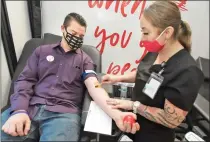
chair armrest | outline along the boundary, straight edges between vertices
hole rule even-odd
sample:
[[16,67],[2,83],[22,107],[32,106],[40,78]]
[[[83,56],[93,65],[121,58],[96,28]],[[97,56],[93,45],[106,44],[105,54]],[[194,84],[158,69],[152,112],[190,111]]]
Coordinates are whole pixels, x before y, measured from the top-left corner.
[[81,123],[84,127],[86,120],[87,116],[90,104],[92,100],[92,99],[89,94],[87,90],[86,89],[84,96],[85,97],[83,103],[82,112],[81,119]]
[[195,101],[194,106],[199,112],[200,113],[205,117],[205,120],[206,118],[208,122],[209,120],[209,101],[204,98],[204,97],[199,94],[198,95]]
[[190,141],[203,141],[204,142],[204,140],[196,134],[192,132],[187,132],[189,133],[185,134],[185,137],[184,142],[185,140]]

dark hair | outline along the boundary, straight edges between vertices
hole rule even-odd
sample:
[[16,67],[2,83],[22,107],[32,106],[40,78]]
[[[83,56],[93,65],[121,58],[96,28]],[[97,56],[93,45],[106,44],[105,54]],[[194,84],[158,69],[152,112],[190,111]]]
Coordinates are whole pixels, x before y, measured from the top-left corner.
[[80,14],[76,13],[69,13],[65,18],[63,24],[65,27],[69,26],[69,23],[73,20],[77,21],[80,25],[85,27],[86,29],[87,25],[85,20]]
[[181,20],[181,15],[180,11],[178,7],[174,2],[170,1],[156,1],[143,11],[145,12],[143,13],[145,18],[152,23],[152,25],[159,29],[159,32],[163,31],[166,27],[171,26],[174,28],[174,33],[173,36],[175,37],[173,38],[178,40],[186,50],[190,52],[191,50],[191,29],[188,23]]

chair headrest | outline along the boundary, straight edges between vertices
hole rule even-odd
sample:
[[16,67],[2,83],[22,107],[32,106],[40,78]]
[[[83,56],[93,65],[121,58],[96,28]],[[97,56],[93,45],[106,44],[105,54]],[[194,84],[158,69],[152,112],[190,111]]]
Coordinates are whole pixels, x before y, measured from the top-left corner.
[[62,37],[62,36],[57,35],[49,33],[45,33],[44,36],[44,43],[42,44],[54,44],[60,41],[61,41]]
[[198,57],[198,59],[196,61],[198,65],[198,66],[202,71],[204,75],[205,79],[206,80],[210,80],[209,69],[210,60],[202,57]]

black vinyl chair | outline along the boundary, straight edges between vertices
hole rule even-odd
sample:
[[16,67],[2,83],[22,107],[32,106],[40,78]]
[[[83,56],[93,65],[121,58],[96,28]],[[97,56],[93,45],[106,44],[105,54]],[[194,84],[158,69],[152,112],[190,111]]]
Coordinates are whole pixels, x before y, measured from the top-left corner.
[[205,58],[199,57],[198,58],[196,61],[198,66],[202,71],[204,75],[204,82],[201,87],[199,91],[199,95],[200,93],[205,99],[209,101],[210,92],[209,91],[210,77],[209,73],[210,75],[209,68],[210,60]]
[[[26,42],[23,49],[17,65],[16,70],[12,79],[12,80],[9,93],[8,96],[8,101],[6,106],[1,109],[2,112],[8,108],[9,106],[10,108],[10,97],[12,93],[13,95],[14,89],[14,83],[17,79],[19,75],[22,71],[26,64],[27,60],[34,50],[41,45],[48,44],[52,44],[57,42],[61,40],[61,36],[55,35],[49,33],[45,33],[43,39],[39,38],[34,38]],[[89,107],[91,100],[91,99],[86,89],[84,96],[82,112],[81,121],[82,126],[81,131],[80,141],[89,141],[93,138],[96,137],[96,134],[92,133],[85,132],[83,131],[87,115],[88,109],[89,111]],[[83,45],[82,48],[83,51],[90,56],[93,61],[96,65],[95,71],[98,73],[102,72],[101,71],[101,57],[100,53],[95,47],[88,45]],[[31,141],[29,142],[33,141],[29,139],[25,141]]]
[[210,136],[209,131],[210,133],[209,124],[210,124],[209,117],[209,101],[210,91],[209,93],[210,85],[210,74],[209,69],[210,59],[205,58],[201,57],[198,57],[196,61],[198,66],[202,71],[204,75],[204,81],[199,91],[199,95],[197,99],[196,100],[195,104],[196,104],[194,108],[194,117],[193,121],[195,125],[199,127],[199,128],[207,135],[203,137],[204,140],[208,141]]

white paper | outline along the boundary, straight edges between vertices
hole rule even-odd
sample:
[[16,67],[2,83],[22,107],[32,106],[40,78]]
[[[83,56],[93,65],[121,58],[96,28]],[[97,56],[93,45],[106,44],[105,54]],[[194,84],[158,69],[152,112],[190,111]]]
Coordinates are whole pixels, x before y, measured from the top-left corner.
[[111,135],[112,127],[112,120],[98,105],[93,101],[91,101],[91,102],[88,113],[86,120],[85,126],[84,127],[84,131],[86,131],[98,133],[102,134]]
[[123,135],[120,139],[119,141],[122,142],[132,142],[134,141],[127,136],[128,135]]

